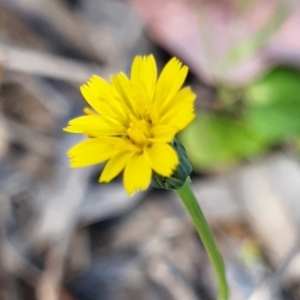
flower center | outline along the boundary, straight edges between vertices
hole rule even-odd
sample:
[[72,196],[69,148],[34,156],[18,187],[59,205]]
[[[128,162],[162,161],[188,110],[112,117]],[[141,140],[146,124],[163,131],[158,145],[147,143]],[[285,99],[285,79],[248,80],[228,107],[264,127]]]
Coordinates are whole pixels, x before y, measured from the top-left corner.
[[128,136],[132,143],[141,147],[145,146],[149,144],[149,138],[151,138],[151,134],[150,132],[151,126],[147,121],[143,120],[134,120],[130,122],[129,127],[127,131]]

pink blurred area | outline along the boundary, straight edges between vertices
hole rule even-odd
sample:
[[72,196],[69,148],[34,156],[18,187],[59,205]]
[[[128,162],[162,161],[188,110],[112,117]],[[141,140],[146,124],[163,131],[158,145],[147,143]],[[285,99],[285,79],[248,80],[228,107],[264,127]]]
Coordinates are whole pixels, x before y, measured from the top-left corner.
[[[300,65],[300,36],[297,32],[300,27],[300,12],[299,5],[288,1],[263,0],[257,1],[220,1],[166,0],[129,0],[146,27],[151,38],[172,54],[181,58],[201,80],[208,84],[213,84],[217,82],[224,82],[234,86],[244,85],[264,72],[274,64],[287,63]],[[231,63],[228,56],[229,51],[239,45],[236,55],[244,55],[242,51],[249,52],[237,63]],[[254,35],[263,35],[263,31],[267,31],[262,42],[255,46],[252,43]],[[253,46],[254,50],[249,49]]]

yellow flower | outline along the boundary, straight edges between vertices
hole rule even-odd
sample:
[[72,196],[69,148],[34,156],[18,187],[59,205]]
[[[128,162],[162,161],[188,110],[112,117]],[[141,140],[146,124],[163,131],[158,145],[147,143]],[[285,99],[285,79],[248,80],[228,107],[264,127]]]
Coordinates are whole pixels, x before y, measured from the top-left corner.
[[124,169],[123,177],[125,189],[130,196],[136,191],[147,189],[151,181],[153,171],[164,177],[170,177],[176,168],[179,162],[178,156],[171,143],[176,134],[190,123],[194,117],[194,101],[196,97],[189,87],[182,88],[188,72],[188,67],[183,65],[178,59],[174,58],[170,60],[157,79],[157,68],[153,55],[143,57],[137,56],[133,61],[130,79],[123,72],[110,77],[110,84],[94,74],[86,84],[81,86],[81,92],[86,101],[95,110],[85,109],[86,115],[72,119],[64,130],[70,133],[84,134],[89,138],[81,142],[71,148],[68,152],[71,167],[83,167],[101,163],[107,161],[106,165],[100,177],[100,182],[109,182]]

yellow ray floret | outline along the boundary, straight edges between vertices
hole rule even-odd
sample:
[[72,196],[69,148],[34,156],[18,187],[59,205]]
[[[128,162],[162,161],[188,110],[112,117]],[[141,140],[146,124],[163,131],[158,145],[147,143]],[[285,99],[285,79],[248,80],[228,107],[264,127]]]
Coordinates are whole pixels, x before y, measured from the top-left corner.
[[71,167],[83,167],[106,162],[106,165],[100,177],[100,182],[109,182],[123,171],[123,180],[126,191],[130,195],[137,191],[144,190],[150,185],[153,171],[165,177],[170,177],[176,168],[179,162],[178,156],[171,143],[177,133],[186,127],[194,119],[194,101],[196,97],[190,88],[182,88],[188,72],[188,67],[184,65],[175,57],[170,60],[157,79],[157,67],[153,55],[135,57],[132,65],[130,79],[123,72],[110,77],[110,83],[95,75],[85,84],[81,86],[81,93],[93,110],[85,109],[86,115],[72,119],[64,130],[70,133],[84,134],[87,139],[72,147],[68,152]]

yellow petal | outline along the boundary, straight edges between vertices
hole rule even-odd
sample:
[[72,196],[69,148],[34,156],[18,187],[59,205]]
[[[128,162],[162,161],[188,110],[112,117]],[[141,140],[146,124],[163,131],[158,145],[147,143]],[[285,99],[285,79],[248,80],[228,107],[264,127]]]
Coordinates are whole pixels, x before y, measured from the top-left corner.
[[165,108],[160,111],[159,124],[168,125],[174,127],[178,132],[184,128],[193,120],[195,116],[194,111],[194,102],[197,96],[192,92],[190,88],[184,88],[176,94],[176,95],[169,103]]
[[[144,56],[145,57],[138,56],[134,59],[131,70],[131,79],[135,92],[138,101],[142,101],[144,105],[149,104],[152,100],[154,94],[157,77],[157,69],[155,60],[153,56],[154,55]],[[143,107],[138,107],[141,108]]]
[[100,77],[96,75],[93,75],[88,82],[80,87],[81,92],[85,99],[93,109],[94,109],[99,113],[101,113],[101,100],[106,98],[108,97],[112,97],[113,93],[113,89],[112,88],[105,80]]
[[164,68],[158,80],[154,97],[154,100],[157,105],[164,107],[176,94],[182,86],[186,78],[188,71],[188,66],[182,66],[182,63],[178,59],[174,57],[167,64]]
[[123,152],[111,158],[107,163],[99,179],[100,182],[109,182],[117,176],[125,167],[129,160],[134,154],[135,153],[129,152]]
[[81,86],[80,90],[82,94],[85,99],[94,110],[104,117],[116,119],[122,122],[126,119],[126,115],[117,99],[116,99],[114,90],[110,84],[100,77],[93,75],[90,80],[86,84]]
[[87,107],[86,106],[83,110],[83,112],[87,115],[98,115],[95,111]]
[[126,190],[129,195],[131,195],[136,191],[143,190],[147,189],[150,183],[152,174],[152,171],[150,167],[149,162],[146,155],[142,154],[136,154],[129,160],[125,168],[124,173],[124,185]]
[[192,92],[191,88],[189,87],[185,87],[176,93],[176,94],[168,103],[168,104],[163,107],[158,107],[159,112],[158,112],[160,117],[161,117],[166,114],[173,110],[181,110],[183,106],[184,107],[188,105],[193,105],[196,98],[196,94]]
[[85,134],[91,136],[107,135],[111,135],[115,136],[118,135],[122,135],[126,130],[122,124],[115,122],[116,123],[109,122],[101,116],[97,115],[90,115],[86,116],[81,116],[70,120],[67,127],[62,130],[71,133],[80,133]]
[[115,93],[119,100],[120,104],[125,112],[126,112],[127,116],[130,119],[139,117],[138,116],[138,104],[133,94],[133,88],[131,83],[125,74],[121,72],[121,73],[111,77],[110,79],[114,89]]
[[83,141],[79,143],[74,146],[68,151],[68,155],[70,159],[70,167],[82,167],[89,166],[101,163],[107,160],[121,152],[128,150],[128,143],[124,140],[120,138],[112,137],[98,137]]
[[164,143],[155,143],[150,147],[145,149],[145,153],[146,153],[150,162],[151,167],[154,171],[160,175],[167,177],[170,177],[174,171],[177,166],[179,162],[178,156],[176,152],[172,146],[168,144]]
[[151,135],[154,137],[149,140],[153,142],[167,143],[171,142],[174,138],[176,131],[173,127],[164,125],[157,125],[159,126],[154,126],[151,130]]
[[195,117],[194,108],[192,107],[186,107],[180,111],[174,112],[173,116],[177,119],[171,118],[168,120],[166,120],[166,124],[173,127],[176,131],[176,133],[180,131],[186,127],[193,121]]

